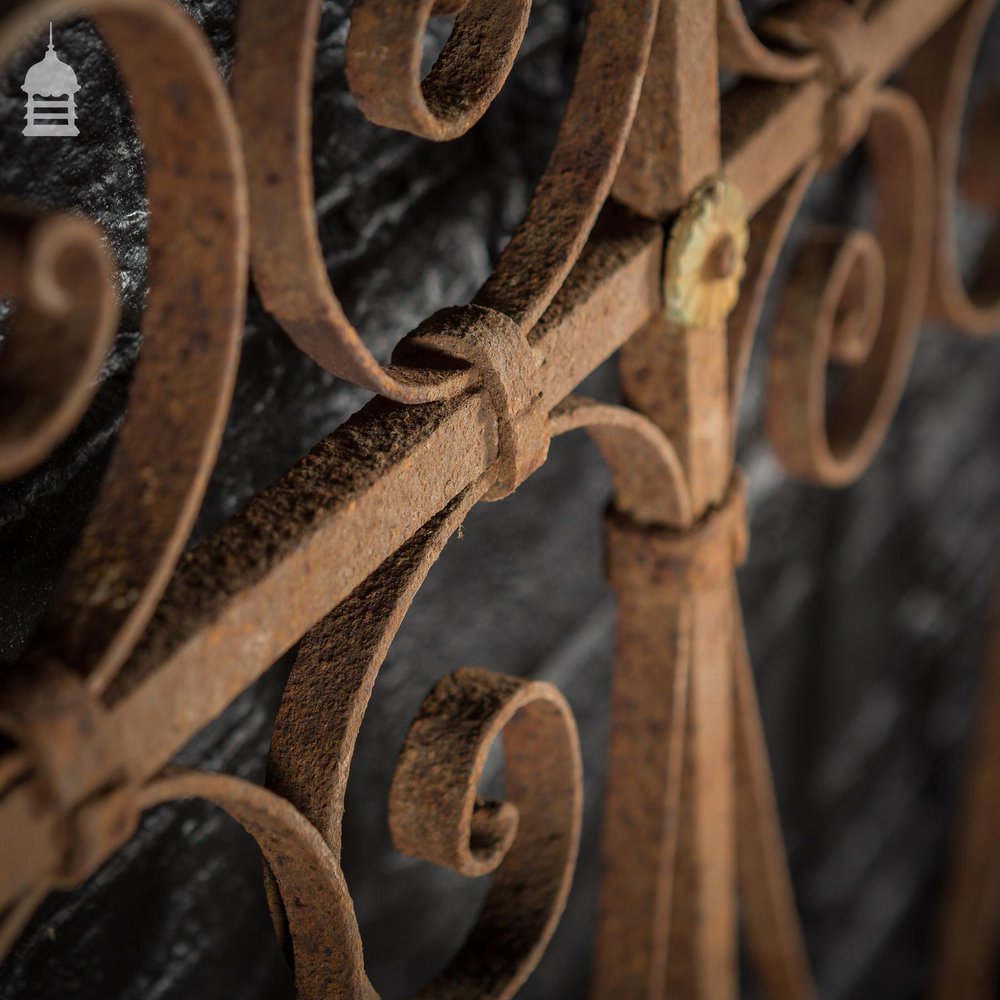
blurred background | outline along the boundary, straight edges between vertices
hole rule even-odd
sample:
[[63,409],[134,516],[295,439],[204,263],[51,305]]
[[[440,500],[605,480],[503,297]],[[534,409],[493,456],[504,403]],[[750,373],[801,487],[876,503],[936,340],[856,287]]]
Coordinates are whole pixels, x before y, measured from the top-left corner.
[[[925,325],[903,404],[882,453],[856,486],[832,492],[788,481],[762,435],[762,357],[769,317],[765,314],[744,407],[739,452],[751,489],[752,545],[741,579],[746,619],[795,887],[820,991],[829,1000],[917,997],[927,972],[964,750],[984,655],[1000,546],[1000,341],[977,341]],[[580,865],[565,917],[541,965],[520,995],[531,998],[585,997],[596,894],[598,841],[615,609],[602,572],[601,515],[611,487],[601,459],[582,435],[557,441],[548,462],[513,498],[476,509],[431,572],[383,666],[353,766],[345,831],[345,859],[374,983],[386,1000],[411,995],[454,951],[486,888],[394,853],[386,823],[388,782],[409,721],[436,678],[461,665],[474,665],[554,681],[572,702],[583,739],[587,805]],[[537,0],[514,73],[484,120],[467,136],[444,147],[369,125],[355,108],[343,74],[349,3],[325,0],[318,48],[314,138],[318,221],[334,288],[370,346],[384,359],[397,339],[437,308],[469,299],[518,222],[554,140],[572,80],[583,27],[584,0]],[[204,804],[181,804],[147,815],[137,836],[79,892],[51,897],[0,970],[0,995],[7,1000],[291,999],[293,983],[269,924],[255,845],[234,822]],[[0,192],[82,210],[102,223],[117,255],[124,305],[122,328],[96,401],[80,427],[46,466],[0,489],[0,659],[22,649],[97,488],[125,408],[144,298],[146,208],[140,150],[123,92],[98,35],[83,21],[56,25],[56,48],[84,85],[78,97],[79,139],[22,142],[24,71],[45,51],[43,38],[5,71],[0,92]],[[367,395],[328,375],[295,350],[251,292],[241,369],[225,443],[193,541],[214,529],[360,407]],[[183,762],[262,780],[271,729],[290,660],[285,658],[182,752]],[[868,183],[860,153],[815,184],[787,247],[814,221],[864,221]],[[232,61],[235,0],[186,0],[184,6],[205,30],[227,75]],[[1000,72],[1000,18],[996,17],[980,59],[979,79]],[[582,388],[590,394],[615,399],[615,372],[609,364]],[[961,228],[971,246],[981,221],[968,214]]]

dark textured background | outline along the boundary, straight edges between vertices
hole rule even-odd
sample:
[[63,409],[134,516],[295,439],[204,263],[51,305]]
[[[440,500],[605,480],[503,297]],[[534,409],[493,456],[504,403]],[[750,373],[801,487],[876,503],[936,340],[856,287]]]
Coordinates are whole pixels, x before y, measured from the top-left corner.
[[[759,358],[747,397],[740,458],[751,481],[753,544],[741,585],[793,871],[811,954],[824,998],[916,997],[927,965],[963,746],[972,708],[996,561],[1000,346],[926,328],[900,414],[881,456],[857,486],[837,493],[791,484],[760,435]],[[344,853],[374,982],[386,998],[404,997],[446,959],[484,888],[394,855],[386,828],[386,797],[392,765],[410,719],[434,679],[464,663],[553,680],[573,703],[584,741],[587,811],[581,862],[566,916],[525,997],[584,997],[596,885],[597,823],[603,772],[614,607],[601,573],[600,515],[610,485],[597,455],[583,437],[557,442],[549,462],[513,499],[476,509],[425,584],[386,661],[362,734],[348,801]],[[436,308],[468,299],[518,220],[550,149],[573,74],[583,0],[538,0],[514,74],[485,120],[465,138],[442,147],[368,125],[353,106],[342,71],[348,4],[327,0],[319,48],[315,112],[317,211],[334,286],[369,343],[383,358],[395,340]],[[0,995],[8,1000],[141,1000],[292,997],[291,981],[268,924],[255,846],[233,823],[207,806],[190,803],[149,814],[136,838],[79,892],[50,899],[0,972]],[[143,298],[145,207],[140,156],[123,95],[98,36],[82,21],[58,27],[57,47],[81,78],[78,140],[41,142],[22,139],[24,69],[44,52],[42,40],[9,70],[0,90],[0,191],[79,208],[101,220],[118,255],[125,306],[123,328],[97,401],[74,436],[44,468],[0,490],[0,657],[16,654],[29,632],[99,480],[125,404]],[[355,410],[366,396],[321,371],[293,348],[251,295],[239,382],[222,454],[195,536],[212,530]],[[184,761],[260,779],[287,662],[282,662],[182,753]],[[799,223],[855,218],[865,181],[855,159],[817,185]],[[187,0],[185,5],[205,29],[229,73],[235,0]],[[981,69],[997,73],[1000,31],[994,30]],[[613,395],[613,372],[605,369],[587,391]]]

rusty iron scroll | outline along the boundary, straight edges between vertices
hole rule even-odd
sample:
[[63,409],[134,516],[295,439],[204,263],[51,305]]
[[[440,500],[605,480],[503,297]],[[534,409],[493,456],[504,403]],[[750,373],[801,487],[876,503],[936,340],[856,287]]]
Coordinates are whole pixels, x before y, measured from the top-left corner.
[[[608,576],[619,604],[591,993],[595,1000],[736,999],[740,911],[752,965],[765,992],[778,1000],[816,997],[787,862],[734,577],[748,550],[747,496],[733,448],[750,353],[767,296],[780,302],[769,341],[766,429],[788,474],[835,488],[858,478],[878,451],[903,392],[920,320],[931,314],[976,337],[1000,332],[1000,226],[994,225],[973,266],[958,266],[955,219],[960,198],[995,216],[1000,209],[1000,86],[967,109],[973,65],[996,0],[791,0],[752,26],[738,0],[589,0],[577,75],[550,160],[525,215],[478,294],[401,333],[391,358],[375,358],[331,288],[315,223],[310,115],[320,0],[239,0],[235,70],[228,92],[201,31],[171,0],[9,0],[0,7],[0,59],[7,63],[52,20],[89,16],[119,64],[144,146],[151,217],[149,292],[127,414],[98,499],[26,653],[0,674],[0,950],[8,952],[48,892],[76,888],[132,836],[142,812],[178,798],[203,798],[231,814],[260,845],[273,920],[303,998],[374,998],[351,895],[340,865],[341,828],[352,755],[382,661],[428,571],[475,504],[508,496],[545,462],[555,436],[585,428],[610,468],[614,490],[605,518]],[[388,797],[392,839],[401,852],[493,883],[451,964],[415,995],[454,1000],[513,997],[542,957],[567,901],[579,846],[583,787],[576,720],[552,685],[452,664],[427,696],[403,744]],[[0,479],[10,480],[42,464],[81,419],[118,323],[114,265],[96,224],[15,199],[0,204],[0,295],[14,306],[0,361]],[[472,130],[504,86],[523,41],[531,0],[355,0],[347,45],[347,81],[361,111],[377,124],[443,143]],[[249,270],[266,306],[302,352],[377,397],[190,553],[181,556],[218,450],[234,382]],[[989,682],[942,929],[936,996],[988,997],[1000,936],[995,678]],[[171,766],[175,753],[298,642],[271,743],[266,786]],[[861,145],[874,198],[871,228],[794,235],[793,223],[812,182]],[[617,353],[625,407],[579,398],[576,386]],[[487,800],[477,789],[488,751],[498,739],[505,749],[505,797]],[[427,75],[420,72],[430,18],[452,17],[451,34]],[[773,280],[779,255],[794,240],[794,260],[782,289]]]

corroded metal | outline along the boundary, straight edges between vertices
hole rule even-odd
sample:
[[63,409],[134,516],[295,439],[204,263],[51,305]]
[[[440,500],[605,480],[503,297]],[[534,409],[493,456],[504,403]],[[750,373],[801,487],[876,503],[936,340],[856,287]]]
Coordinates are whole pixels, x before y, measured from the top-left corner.
[[[119,310],[112,282],[112,261],[96,227],[85,220],[55,213],[41,214],[11,205],[3,207],[0,228],[0,293],[17,306],[5,339],[0,402],[0,479],[10,479],[42,462],[78,421],[91,398],[99,369],[117,327]],[[55,357],[39,349],[58,336],[61,346]]]
[[[340,865],[341,824],[353,750],[382,661],[429,569],[475,503],[509,495],[545,461],[553,435],[586,428],[611,470],[615,493],[606,518],[609,576],[620,601],[593,991],[595,998],[734,997],[737,991],[737,898],[742,897],[750,957],[771,996],[815,994],[797,918],[734,581],[748,543],[744,490],[733,447],[747,360],[778,255],[811,182],[866,138],[877,202],[873,230],[810,234],[792,268],[772,334],[767,423],[778,454],[792,474],[836,486],[859,476],[880,445],[902,392],[918,325],[927,309],[974,335],[1000,330],[997,236],[987,240],[979,276],[968,288],[957,273],[953,235],[957,189],[995,210],[1000,184],[983,162],[1000,144],[995,92],[972,115],[971,158],[960,162],[960,124],[976,48],[995,0],[793,0],[752,30],[737,0],[591,0],[578,74],[552,156],[525,217],[474,301],[437,313],[401,340],[387,366],[371,355],[331,289],[315,227],[310,156],[312,53],[319,24],[319,0],[241,0],[232,105],[198,29],[167,0],[89,0],[83,5],[117,56],[145,145],[152,220],[150,290],[127,418],[101,494],[36,637],[0,683],[0,729],[12,744],[0,759],[0,948],[8,948],[49,890],[77,886],[130,836],[142,811],[178,797],[203,797],[231,813],[260,844],[276,930],[289,944],[302,997],[372,997],[359,927]],[[402,750],[389,797],[392,834],[399,850],[494,882],[477,922],[454,960],[421,996],[509,998],[528,977],[554,931],[569,890],[579,840],[582,788],[576,724],[554,688],[473,668],[447,674],[427,697]],[[0,292],[18,305],[0,361],[0,476],[12,478],[42,461],[78,421],[118,317],[110,263],[91,224],[14,204],[0,209]],[[358,0],[348,42],[348,82],[372,121],[442,142],[473,128],[502,87],[521,43],[531,2]],[[261,298],[299,347],[334,373],[381,394],[190,554],[179,559],[215,457],[236,366],[249,243]],[[992,742],[985,738],[971,791],[937,983],[940,995],[984,996],[998,922],[976,924],[976,948],[963,948],[971,905],[991,897]],[[271,744],[266,790],[230,777],[169,769],[171,756],[300,639]],[[7,3],[0,21],[0,59],[6,60],[47,21],[79,10],[66,0]],[[572,396],[577,384],[618,350],[626,409]],[[506,800],[483,801],[475,790],[489,746],[502,734],[506,755]],[[428,77],[419,79],[424,34],[431,15],[455,16],[453,32]],[[741,79],[720,99],[719,70]],[[829,367],[845,369],[828,400]]]
[[[932,229],[928,207],[931,196],[931,150],[926,128],[912,99],[887,88],[871,100],[868,140],[877,199],[878,239],[863,231],[844,233],[828,229],[814,233],[800,252],[772,334],[768,391],[767,424],[769,435],[786,467],[796,475],[833,486],[853,480],[866,468],[885,435],[904,386],[922,313],[929,275]],[[833,400],[827,399],[826,372],[830,362],[839,363],[847,373]]]
[[[189,19],[168,2],[138,3],[99,0],[89,8],[130,89],[137,125],[147,153],[146,187],[150,204],[150,289],[142,326],[144,345],[130,390],[128,411],[99,497],[25,661],[54,659],[87,676],[96,693],[106,688],[140,636],[167,584],[195,519],[219,445],[235,378],[245,303],[247,245],[244,171],[234,117],[208,45]],[[53,2],[12,5],[0,27],[0,59],[5,59],[51,18],[78,13],[77,5]],[[36,365],[48,364],[48,341],[38,329],[31,345]],[[170,41],[153,45],[154,35]]]

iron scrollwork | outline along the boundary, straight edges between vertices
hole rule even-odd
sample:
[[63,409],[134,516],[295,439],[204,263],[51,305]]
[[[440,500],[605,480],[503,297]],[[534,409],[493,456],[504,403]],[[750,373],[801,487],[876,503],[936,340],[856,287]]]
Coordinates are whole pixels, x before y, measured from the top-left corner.
[[[579,69],[554,150],[525,217],[472,302],[438,313],[401,341],[389,365],[372,356],[329,285],[313,216],[310,123],[318,0],[241,0],[231,97],[196,26],[167,0],[87,0],[83,5],[118,59],[144,145],[151,212],[149,298],[127,416],[101,493],[37,634],[0,686],[0,727],[13,744],[0,760],[0,944],[7,950],[47,892],[77,885],[131,836],[141,810],[191,795],[217,803],[254,835],[264,855],[276,933],[288,936],[301,996],[374,997],[340,855],[340,827],[351,756],[381,662],[428,569],[474,504],[508,495],[545,461],[552,435],[587,427],[612,470],[616,495],[606,518],[609,570],[620,603],[600,915],[593,971],[594,997],[736,996],[737,893],[757,971],[772,996],[815,994],[795,909],[733,578],[747,547],[745,495],[732,448],[748,356],[778,256],[810,183],[867,137],[877,202],[874,232],[814,232],[800,249],[772,332],[767,426],[790,473],[833,486],[856,479],[876,453],[901,396],[917,327],[927,309],[975,336],[1000,331],[996,234],[986,242],[979,278],[967,289],[954,261],[955,185],[995,210],[1000,192],[984,151],[1000,149],[995,97],[973,116],[972,155],[960,163],[961,119],[976,49],[995,0],[795,0],[752,30],[737,0],[590,0]],[[537,964],[565,903],[578,846],[582,789],[575,720],[556,689],[474,668],[448,674],[428,697],[403,748],[389,800],[396,846],[472,877],[496,872],[480,920],[454,962],[421,996],[511,997]],[[111,263],[93,224],[11,203],[0,208],[0,292],[16,305],[0,367],[0,478],[11,479],[42,462],[81,416],[118,319]],[[505,83],[523,38],[531,0],[357,0],[348,41],[348,82],[371,121],[443,142],[472,129]],[[216,453],[233,386],[249,266],[264,302],[296,344],[330,372],[382,394],[224,526],[181,558]],[[272,739],[266,790],[229,777],[169,768],[171,755],[304,635]],[[0,60],[7,60],[46,23],[79,11],[69,0],[20,0],[0,16]],[[625,409],[573,397],[580,381],[619,348]],[[483,801],[475,790],[486,750],[502,733],[507,755],[507,800]],[[428,76],[419,78],[423,37],[432,14],[454,17],[453,32]],[[847,368],[835,398],[827,399],[829,364]],[[719,70],[739,77],[732,91],[718,97]]]

